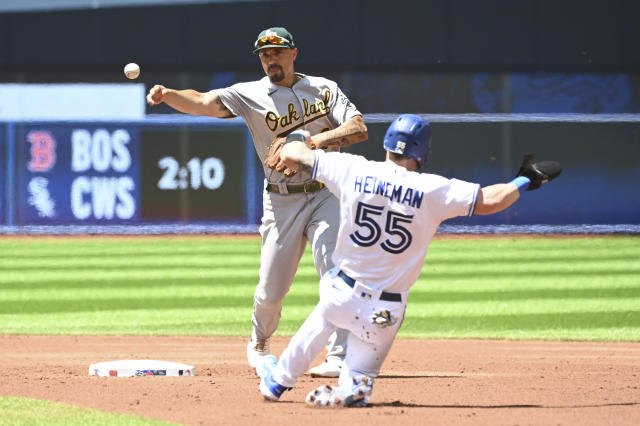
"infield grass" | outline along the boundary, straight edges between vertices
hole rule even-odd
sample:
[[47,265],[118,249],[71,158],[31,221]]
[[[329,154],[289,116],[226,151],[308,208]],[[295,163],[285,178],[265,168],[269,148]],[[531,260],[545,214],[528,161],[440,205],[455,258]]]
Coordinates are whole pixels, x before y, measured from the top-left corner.
[[63,426],[74,425],[134,426],[151,425],[156,426],[167,425],[176,425],[172,423],[128,415],[111,413],[72,406],[64,404],[45,401],[28,398],[0,397],[0,425],[14,426],[55,425]]
[[[258,238],[200,237],[93,237],[0,238],[0,333],[13,334],[174,335],[249,335],[253,296],[258,277],[260,242]],[[512,237],[482,239],[438,238],[432,243],[422,274],[410,294],[406,320],[400,332],[401,337],[597,340],[640,341],[640,238],[635,236],[557,237],[536,238]],[[292,335],[316,304],[318,280],[309,249],[302,260],[293,286],[285,301],[278,335]]]

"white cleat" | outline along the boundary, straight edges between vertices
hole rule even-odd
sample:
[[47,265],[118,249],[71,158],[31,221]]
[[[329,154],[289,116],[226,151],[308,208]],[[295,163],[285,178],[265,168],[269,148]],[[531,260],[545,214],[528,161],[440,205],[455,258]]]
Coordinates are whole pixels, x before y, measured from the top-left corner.
[[265,356],[270,354],[270,345],[268,337],[267,339],[258,339],[249,341],[247,347],[247,359],[250,367],[255,369],[260,363],[261,359]]
[[372,392],[373,385],[373,381],[370,377],[363,375],[358,376],[354,376],[352,379],[352,394],[347,397],[345,401],[345,405],[349,407],[366,407],[369,402],[370,396]]
[[329,385],[325,385],[319,387],[312,391],[307,395],[305,400],[306,404],[315,407],[341,407],[345,406],[346,396],[336,388]]
[[340,376],[342,365],[342,361],[336,360],[331,359],[326,361],[319,365],[310,369],[309,374],[313,377],[317,377],[336,378]]
[[367,407],[369,403],[369,399],[372,392],[373,384],[373,379],[367,376],[361,375],[352,378],[351,393],[347,395],[340,389],[327,385],[321,386],[310,392],[305,399],[306,404],[315,407],[346,407],[350,408],[363,407]]

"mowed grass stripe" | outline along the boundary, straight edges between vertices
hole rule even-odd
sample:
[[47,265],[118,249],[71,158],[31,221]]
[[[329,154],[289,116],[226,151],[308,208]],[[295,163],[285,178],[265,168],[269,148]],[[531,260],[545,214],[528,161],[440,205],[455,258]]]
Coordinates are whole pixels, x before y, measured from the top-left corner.
[[566,299],[570,300],[581,299],[636,299],[640,301],[640,286],[614,288],[600,287],[584,289],[548,288],[526,288],[497,291],[483,290],[472,290],[456,291],[436,290],[421,292],[411,292],[409,296],[409,303],[422,303],[426,304],[445,303],[458,303],[491,302],[497,301],[508,302],[539,300],[551,300]]
[[[542,252],[538,252],[523,258],[519,252],[507,251],[477,252],[463,256],[465,265],[481,265],[485,263],[502,262],[519,262],[523,264],[540,263],[540,262],[549,263],[581,262],[602,261],[625,261],[637,259],[640,254],[640,250],[626,249],[621,249],[609,251],[605,253],[597,253],[587,249],[554,253]],[[437,265],[450,265],[459,262],[462,256],[461,253],[450,252],[446,254],[429,256],[427,262],[428,264]]]
[[[640,298],[640,285],[634,280],[627,286],[605,286],[585,288],[560,288],[524,286],[520,288],[514,288],[493,290],[476,288],[444,289],[417,289],[409,294],[409,303],[441,303],[494,301],[498,300],[505,301],[559,299],[577,299]],[[162,285],[153,285],[139,286],[137,281],[120,282],[127,290],[127,295],[131,297],[160,297],[219,296],[240,297],[249,294],[253,295],[255,284],[213,285],[201,282],[162,283]],[[122,294],[121,287],[103,286],[87,286],[84,282],[85,286],[63,290],[49,287],[0,289],[0,303],[7,301],[26,301],[43,299],[50,300],[82,300],[111,298]],[[318,289],[312,283],[292,285],[291,295],[318,295]]]
[[99,290],[109,288],[122,292],[127,292],[131,289],[138,288],[156,288],[161,290],[167,287],[173,287],[177,285],[183,288],[194,287],[207,287],[215,290],[225,287],[233,288],[248,287],[254,289],[258,281],[257,271],[254,279],[249,279],[245,276],[229,277],[213,279],[209,277],[190,278],[186,279],[182,276],[171,278],[160,276],[113,280],[109,279],[99,280],[90,280],[82,278],[75,280],[68,279],[24,282],[16,281],[0,284],[0,292],[5,291],[23,290],[28,291],[41,289],[45,290],[49,289],[60,292],[73,292],[74,290],[91,289]]
[[[0,276],[0,287],[4,284],[46,281],[58,281],[66,279],[75,280],[85,279],[89,281],[97,281],[131,279],[174,279],[183,278],[187,279],[208,277],[212,279],[234,277],[243,277],[249,279],[257,277],[257,266],[253,268],[217,267],[192,267],[180,268],[172,265],[160,266],[144,266],[136,265],[128,268],[104,268],[100,267],[90,268],[53,269],[41,268],[28,272],[20,269],[4,270]],[[510,278],[515,281],[537,276],[556,277],[558,280],[577,276],[595,279],[599,276],[605,277],[613,275],[636,277],[640,276],[640,262],[637,264],[612,262],[597,264],[593,263],[558,265],[551,267],[541,264],[536,267],[532,266],[507,264],[491,265],[475,268],[450,268],[426,269],[424,277],[428,280],[453,279],[474,279],[496,277]],[[311,272],[299,271],[300,279],[318,279],[315,269]]]
[[196,240],[162,239],[149,238],[145,240],[141,237],[137,239],[124,238],[120,239],[114,239],[95,237],[88,239],[78,239],[61,237],[57,239],[10,239],[0,240],[0,253],[2,258],[34,258],[67,256],[94,257],[113,255],[164,255],[168,256],[184,254],[193,255],[209,255],[213,256],[226,255],[259,255],[261,246],[259,239],[240,238],[235,240],[219,239],[206,242]]
[[[491,302],[485,301],[461,303],[446,303],[448,302],[426,304],[420,303],[413,303],[406,311],[418,317],[431,318],[445,317],[451,315],[478,316],[497,314],[505,314],[514,315],[558,313],[577,314],[584,312],[594,313],[603,312],[630,312],[635,311],[640,314],[640,310],[638,303],[640,299],[634,298],[610,298],[605,300],[597,299],[555,299],[552,303],[547,299],[541,299],[523,300],[506,303],[500,300]],[[638,315],[637,321],[640,321],[640,315]]]
[[416,330],[426,334],[438,331],[451,332],[455,330],[468,330],[502,332],[515,330],[532,332],[550,330],[560,330],[614,329],[620,327],[635,329],[640,326],[637,309],[627,311],[601,312],[577,312],[531,313],[527,314],[521,313],[517,315],[509,314],[459,315],[448,315],[444,318],[434,317],[419,317],[411,316],[406,319],[406,328],[414,328],[413,333],[418,334]]
[[464,276],[453,278],[449,277],[432,278],[422,274],[418,283],[412,288],[411,295],[434,291],[440,291],[444,290],[465,292],[484,291],[510,291],[524,289],[560,289],[575,290],[599,288],[626,288],[638,286],[639,280],[637,274],[630,274],[624,275],[604,274],[592,274],[586,277],[581,274],[575,274],[556,276],[540,274],[525,277],[521,274],[470,277]]
[[0,425],[9,425],[13,426],[26,425],[58,425],[62,426],[73,425],[94,425],[127,426],[178,425],[174,423],[165,422],[160,420],[103,411],[54,402],[29,398],[0,396],[0,411],[2,415],[0,419]]
[[82,280],[103,282],[107,281],[143,279],[172,280],[206,278],[213,280],[223,280],[229,278],[245,278],[248,282],[252,280],[257,283],[257,269],[235,268],[190,268],[180,269],[175,267],[151,269],[137,266],[130,268],[119,270],[100,269],[100,268],[65,270],[38,270],[27,273],[18,271],[5,272],[0,275],[0,288],[5,284],[37,282],[71,280]]
[[48,257],[37,259],[32,258],[8,259],[0,259],[0,271],[11,271],[29,269],[41,269],[56,270],[97,267],[104,269],[127,267],[195,267],[218,268],[256,268],[256,258],[254,254],[246,255],[220,256],[183,254],[162,256],[145,254],[133,256],[129,255],[106,255],[99,257],[68,256]]
[[604,254],[611,249],[615,250],[624,248],[640,250],[640,239],[636,236],[595,236],[572,238],[573,237],[554,236],[530,238],[526,236],[522,237],[478,239],[435,239],[430,245],[430,253],[443,255],[452,252],[464,254],[469,253],[484,253],[503,250],[517,252],[522,248],[526,249],[526,253],[533,256],[539,253],[561,253],[567,251],[572,252],[578,250],[596,250],[600,253]]
[[[40,334],[63,335],[73,334],[94,335],[231,335],[248,336],[251,331],[251,305],[240,308],[219,307],[201,308],[174,308],[162,310],[152,309],[127,310],[123,309],[86,312],[56,313],[43,313],[30,315],[29,323],[25,323],[23,314],[0,315],[0,323],[5,333],[16,334]],[[314,306],[309,305],[307,315]]]
[[[4,300],[0,301],[0,312],[7,313],[18,313],[29,314],[61,312],[87,312],[105,310],[160,309],[201,308],[241,307],[247,305],[252,307],[253,293],[238,295],[229,294],[188,296],[184,294],[165,295],[161,292],[154,292],[153,294],[131,295],[131,297],[99,297],[76,299]],[[309,305],[317,303],[319,297],[315,294],[291,294],[288,303],[294,305]]]
[[[38,288],[22,288],[18,286],[10,289],[0,288],[0,302],[12,300],[85,300],[101,298],[111,298],[123,295],[123,286],[126,290],[126,296],[131,297],[160,297],[169,296],[173,297],[220,296],[242,296],[248,294],[253,295],[256,283],[246,283],[230,285],[210,285],[207,280],[192,282],[188,281],[184,282],[175,281],[171,283],[156,280],[157,285],[149,285],[139,286],[137,280],[130,280],[126,282],[120,282],[122,287],[108,285],[85,285],[81,287],[63,288],[42,287]],[[304,286],[303,291],[312,291],[311,286]]]

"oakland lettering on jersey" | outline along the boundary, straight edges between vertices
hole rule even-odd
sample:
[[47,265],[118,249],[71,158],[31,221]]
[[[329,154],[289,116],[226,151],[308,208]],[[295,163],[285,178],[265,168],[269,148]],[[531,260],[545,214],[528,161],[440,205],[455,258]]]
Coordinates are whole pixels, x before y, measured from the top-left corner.
[[[293,103],[289,103],[287,107],[287,114],[280,116],[275,112],[269,111],[265,116],[265,121],[268,128],[272,131],[276,131],[279,127],[285,129],[300,120],[300,116]],[[303,116],[305,122],[312,121],[328,114],[330,110],[329,106],[329,102],[331,98],[331,93],[328,89],[324,94],[322,100],[319,100],[312,104],[306,99],[302,98]]]
[[279,126],[285,128],[289,126],[295,122],[300,120],[300,117],[293,104],[289,103],[287,107],[287,114],[282,116],[278,116],[275,112],[270,111],[266,114],[265,119],[267,125],[270,130],[275,131]]
[[374,176],[357,176],[355,180],[354,191],[357,192],[381,195],[394,201],[406,204],[412,207],[420,208],[424,195],[422,191],[408,187],[404,188],[401,184],[397,186],[392,183],[384,181]]
[[314,104],[310,104],[306,99],[303,99],[304,117],[307,118],[312,117],[319,114],[326,114],[328,111],[327,107],[323,101],[318,101]]

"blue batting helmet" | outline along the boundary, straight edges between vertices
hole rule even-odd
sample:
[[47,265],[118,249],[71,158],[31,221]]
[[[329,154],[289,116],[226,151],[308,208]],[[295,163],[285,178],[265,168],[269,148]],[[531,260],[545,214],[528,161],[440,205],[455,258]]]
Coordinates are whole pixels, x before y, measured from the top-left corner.
[[412,158],[416,160],[420,169],[424,164],[428,158],[431,133],[429,124],[419,116],[411,114],[403,114],[396,118],[389,127],[385,135],[383,143],[385,150]]

